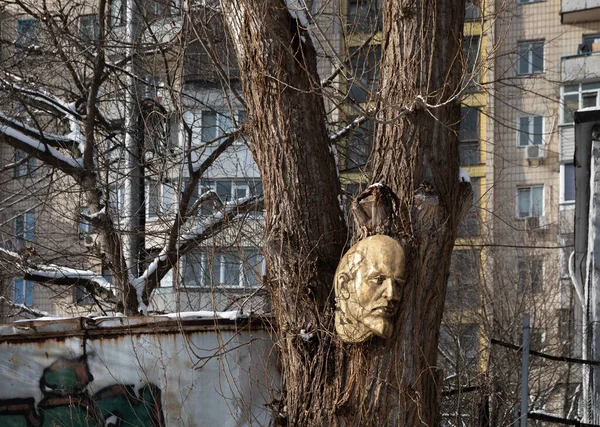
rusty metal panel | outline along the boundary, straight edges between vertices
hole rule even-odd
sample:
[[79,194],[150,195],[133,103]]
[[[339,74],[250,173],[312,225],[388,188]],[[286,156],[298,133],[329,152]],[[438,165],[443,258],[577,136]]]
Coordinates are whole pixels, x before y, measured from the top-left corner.
[[279,376],[274,358],[273,344],[265,330],[253,319],[204,319],[150,318],[70,319],[54,321],[32,321],[0,326],[0,425],[49,426],[55,425],[86,426],[122,425],[143,426],[251,426],[268,425],[270,417],[267,404],[273,400],[273,392],[279,387]]

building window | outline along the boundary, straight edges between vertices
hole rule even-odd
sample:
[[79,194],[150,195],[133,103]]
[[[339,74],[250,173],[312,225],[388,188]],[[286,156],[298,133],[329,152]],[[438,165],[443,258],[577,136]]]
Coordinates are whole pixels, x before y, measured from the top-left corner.
[[15,235],[19,240],[32,242],[34,241],[35,227],[35,212],[25,212],[24,214],[16,216],[14,220],[15,222]]
[[600,82],[596,82],[592,83],[578,84],[564,86],[561,90],[562,98],[562,110],[561,108],[562,123],[565,124],[573,123],[574,112],[580,109],[600,106]]
[[378,0],[348,0],[348,5],[347,23],[350,32],[367,33],[372,33],[376,31],[381,31],[382,27],[382,15],[378,9]]
[[125,212],[125,188],[122,186],[110,186],[109,191],[109,211],[112,216],[119,218],[124,216]]
[[478,0],[467,0],[465,4],[465,21],[473,21],[481,19],[481,11]]
[[353,131],[351,136],[348,138],[346,146],[346,167],[347,171],[356,170],[365,166],[371,153],[374,128],[374,120],[368,120]]
[[200,186],[200,195],[208,190],[212,190],[216,192],[221,202],[226,203],[245,198],[262,194],[262,182],[259,180],[251,180],[238,179],[234,180],[203,181]]
[[125,0],[109,0],[109,23],[110,27],[118,27],[122,25],[125,17]]
[[538,258],[523,258],[518,261],[519,279],[519,292],[526,292],[538,293],[543,290],[543,260]]
[[85,219],[85,216],[89,216],[89,208],[83,208],[81,212],[81,218],[79,222],[79,230],[80,238],[81,238],[90,233],[90,226],[91,228],[89,221]]
[[23,20],[19,20],[17,24],[17,36],[16,45],[22,47],[30,47],[36,44],[37,42],[38,22],[34,19],[25,19]]
[[447,300],[448,308],[452,309],[475,308],[479,306],[480,302],[480,293],[479,289],[480,277],[480,250],[455,250],[452,254],[450,272],[447,289]]
[[561,194],[560,201],[563,203],[569,203],[575,201],[575,168],[573,163],[568,164],[562,164],[560,168],[561,178]]
[[94,300],[91,294],[86,290],[84,286],[79,285],[75,285],[75,303],[78,305],[90,305],[94,303]]
[[561,343],[566,344],[570,342],[573,338],[574,334],[574,329],[573,310],[570,308],[562,308],[557,310],[558,325],[558,329]]
[[479,109],[471,107],[463,107],[461,110],[461,119],[459,127],[459,133],[460,147],[459,145],[460,163],[463,166],[474,165],[480,163],[479,154],[479,140],[480,136],[479,121]]
[[202,111],[201,132],[201,141],[204,143],[208,143],[231,132],[241,125],[246,118],[246,112],[241,110],[236,112],[234,116],[228,112]]
[[442,325],[440,332],[439,348],[444,358],[450,365],[446,373],[452,375],[460,375],[460,373],[472,369],[476,371],[479,365],[478,361],[479,353],[479,329],[478,325],[460,323],[462,324]]
[[35,168],[35,159],[26,153],[22,151],[17,149],[14,153],[14,178],[18,178],[27,176],[31,176]]
[[350,56],[350,65],[349,63],[350,72],[353,77],[348,82],[349,95],[351,99],[358,103],[366,102],[378,89],[378,83],[380,75],[381,45],[369,45],[359,50],[358,48],[350,48],[349,52]]
[[519,4],[524,4],[533,3],[542,2],[546,0],[517,0],[518,5]]
[[546,331],[542,328],[530,328],[530,348],[535,350],[539,350],[543,349],[544,344],[546,340]]
[[18,304],[24,305],[28,307],[33,306],[33,282],[31,281],[20,279],[14,279],[14,284],[13,303]]
[[517,49],[518,51],[518,74],[521,75],[544,73],[544,41],[536,41],[534,42],[528,41],[518,43]]
[[463,38],[463,56],[465,63],[463,67],[466,71],[465,75],[466,83],[472,85],[479,82],[479,71],[478,64],[480,57],[481,50],[480,37],[478,36],[471,36]]
[[142,13],[146,21],[150,22],[157,19],[168,17],[173,15],[177,15],[179,11],[179,1],[159,0],[144,0],[141,5]]
[[578,47],[578,54],[589,54],[593,52],[597,52],[600,51],[600,34],[593,34],[591,35],[583,35],[582,39],[582,43]]
[[481,196],[481,192],[480,188],[481,184],[481,178],[477,177],[471,177],[471,183],[473,191],[473,205],[464,217],[459,225],[457,236],[462,238],[467,237],[480,236],[481,226],[478,207]]
[[99,36],[99,31],[98,16],[94,14],[90,15],[81,16],[79,20],[79,27],[82,39],[85,41],[93,41],[98,40]]
[[544,185],[536,186],[519,187],[518,190],[517,198],[518,210],[518,218],[539,217],[544,215],[544,205],[543,201]]
[[216,286],[238,288],[247,288],[256,287],[261,284],[261,278],[265,273],[264,257],[257,251],[252,249],[234,250],[227,249],[212,251],[205,249],[198,249],[186,254],[184,261],[184,285],[189,286],[211,287]]
[[543,116],[525,116],[518,119],[517,139],[519,147],[524,147],[530,145],[542,145],[544,140],[543,135],[544,120]]

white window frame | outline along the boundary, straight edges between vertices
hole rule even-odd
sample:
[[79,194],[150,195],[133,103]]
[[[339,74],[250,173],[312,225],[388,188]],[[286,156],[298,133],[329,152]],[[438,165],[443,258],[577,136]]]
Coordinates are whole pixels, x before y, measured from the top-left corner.
[[[560,91],[560,122],[567,125],[574,124],[575,121],[565,122],[565,106],[564,97],[571,95],[578,95],[578,110],[583,108],[583,100],[585,95],[596,94],[596,106],[600,106],[600,81],[598,82],[593,82],[565,85],[568,86],[572,86],[577,85],[577,90],[573,91],[565,92],[565,86],[561,86]],[[598,86],[597,88],[593,88],[594,84]],[[593,86],[590,88],[588,87]]]
[[[545,125],[546,120],[545,116],[539,115],[522,115],[517,118],[516,133],[516,144],[518,148],[523,148],[527,147],[531,145],[535,145],[544,146],[546,142],[545,139]],[[534,143],[535,135],[536,135],[534,131],[535,127],[534,124],[534,120],[537,118],[541,118],[541,126],[542,132],[540,136],[541,140],[539,144]],[[521,119],[525,118],[529,119],[528,120],[528,125],[526,133],[521,128]],[[524,132],[527,136],[528,143],[525,145],[521,145],[521,136]]]
[[517,4],[523,4],[540,3],[546,1],[544,0],[517,0]]
[[[522,76],[532,75],[537,74],[541,74],[545,72],[545,64],[546,60],[545,49],[545,40],[527,40],[517,42],[517,75]],[[537,44],[542,44],[542,65],[541,70],[533,70],[533,47]],[[528,46],[526,60],[520,53],[520,48],[523,46]],[[522,59],[526,61],[527,68],[527,72],[521,72],[521,61]]]
[[[206,251],[196,251],[193,255],[196,259],[200,256],[200,263],[194,263],[201,268],[196,275],[197,281],[184,283],[187,288],[200,288],[221,287],[231,289],[254,289],[258,286],[251,286],[246,283],[246,278],[244,272],[244,260],[249,252],[255,250],[251,248],[246,248],[239,250],[228,250],[224,247],[223,252],[217,252],[213,254],[220,257],[219,264],[219,283],[204,283],[205,279],[204,271],[208,271],[210,261]],[[224,284],[226,272],[225,263],[225,256],[234,254],[239,262],[239,267],[237,285]],[[266,275],[266,261],[260,252],[256,253],[262,257],[260,265],[259,277]],[[185,277],[185,273],[188,260],[188,256],[193,256],[191,254],[182,257],[180,271],[184,272],[183,277]]]
[[565,200],[565,177],[566,179],[565,170],[565,166],[570,165],[574,167],[574,163],[565,163],[567,164],[560,163],[560,195],[559,204],[564,205],[563,208],[569,207],[574,208],[575,203],[575,199],[571,200]]
[[[517,186],[516,203],[516,210],[515,214],[517,219],[524,219],[534,217],[541,217],[545,216],[545,187],[542,183],[541,185],[521,185]],[[532,215],[533,210],[532,197],[532,188],[542,188],[542,207],[540,215],[536,216]],[[529,189],[529,215],[525,216],[520,216],[519,201],[519,192],[526,189]]]

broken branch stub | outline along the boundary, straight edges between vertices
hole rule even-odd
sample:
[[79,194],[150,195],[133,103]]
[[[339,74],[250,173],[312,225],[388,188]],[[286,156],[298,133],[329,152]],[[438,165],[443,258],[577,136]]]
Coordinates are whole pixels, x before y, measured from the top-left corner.
[[397,225],[399,202],[398,196],[387,186],[383,184],[373,184],[353,200],[351,208],[353,224],[354,224],[354,242],[361,240],[373,235],[382,235],[397,236]]

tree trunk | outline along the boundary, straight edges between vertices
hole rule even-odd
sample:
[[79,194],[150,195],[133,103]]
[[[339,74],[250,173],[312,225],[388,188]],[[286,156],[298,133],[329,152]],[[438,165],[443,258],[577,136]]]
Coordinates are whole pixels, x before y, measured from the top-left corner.
[[284,384],[280,405],[274,411],[276,423],[297,426],[439,425],[439,374],[435,367],[439,330],[452,248],[463,204],[470,190],[459,189],[457,124],[459,120],[459,98],[451,99],[459,84],[458,55],[462,31],[464,2],[435,0],[390,2],[385,5],[380,113],[372,162],[375,178],[391,187],[400,198],[400,210],[394,213],[393,233],[408,249],[409,279],[404,289],[394,336],[388,340],[374,338],[364,344],[342,344],[333,329],[333,275],[349,239],[339,203],[340,183],[325,124],[326,116],[316,68],[316,55],[311,40],[282,3],[260,0],[222,0],[224,17],[236,49],[248,111],[248,126],[252,152],[262,175],[266,212],[268,283],[274,305]]

